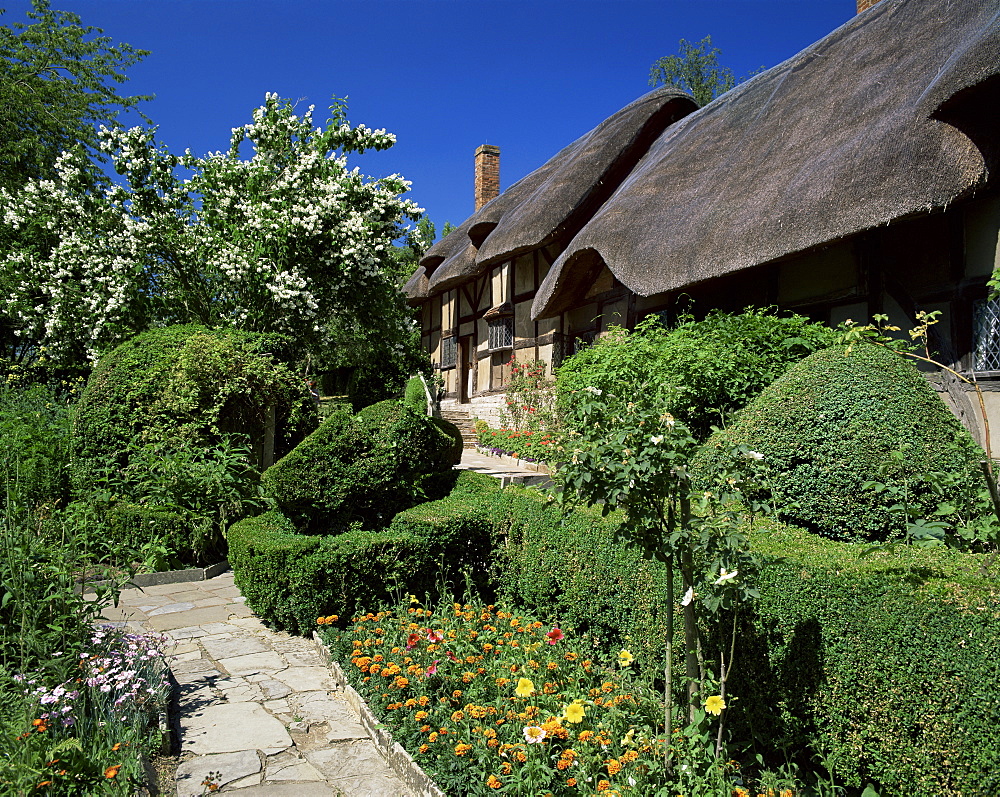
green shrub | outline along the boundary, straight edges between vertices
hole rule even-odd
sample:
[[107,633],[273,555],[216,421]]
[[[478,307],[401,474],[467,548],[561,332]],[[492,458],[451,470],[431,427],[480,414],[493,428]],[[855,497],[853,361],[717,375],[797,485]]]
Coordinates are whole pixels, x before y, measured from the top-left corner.
[[73,417],[74,475],[77,486],[86,489],[100,480],[109,468],[126,467],[133,447],[175,441],[211,446],[227,434],[242,436],[261,459],[270,407],[274,407],[276,428],[275,457],[292,448],[304,432],[315,425],[315,411],[303,380],[281,363],[290,341],[279,336],[187,325],[150,330],[121,345],[100,360],[87,383]]
[[229,532],[230,559],[238,585],[255,613],[277,626],[300,634],[314,630],[317,617],[335,614],[343,617],[390,602],[398,593],[431,594],[449,580],[455,588],[464,585],[467,574],[482,591],[487,587],[485,576],[489,556],[491,523],[481,507],[467,498],[480,488],[477,475],[462,474],[458,483],[466,482],[457,495],[401,511],[386,530],[376,531],[355,530],[334,536],[310,536],[296,533],[294,523],[275,511],[236,523]]
[[398,401],[384,401],[366,408],[353,417],[343,413],[333,415],[289,454],[265,472],[261,482],[265,495],[302,530],[314,533],[341,532],[355,524],[371,529],[386,527],[398,512],[421,501],[446,495],[455,482],[451,469],[454,440],[424,415],[418,415]]
[[[977,463],[983,454],[928,384],[922,375],[901,357],[879,346],[864,343],[856,345],[848,356],[840,345],[809,356],[761,393],[737,417],[732,425],[709,442],[700,456],[704,462],[716,449],[744,445],[763,454],[770,474],[771,496],[785,519],[833,538],[852,540],[877,540],[902,534],[903,517],[889,506],[894,503],[864,484],[874,479],[906,495],[915,512],[930,517],[941,498],[925,484],[925,475],[937,471],[957,477],[958,486],[980,483]],[[902,449],[906,457],[893,455]]]
[[50,509],[67,501],[69,492],[70,427],[67,400],[45,385],[33,385],[22,387],[17,384],[0,385],[0,490],[0,500],[8,500],[28,510],[46,506]]
[[733,718],[760,750],[823,751],[834,776],[860,791],[869,780],[883,793],[927,796],[1000,793],[1000,743],[995,735],[996,713],[1000,700],[1000,662],[995,651],[1000,629],[997,574],[983,569],[991,560],[981,555],[907,547],[862,558],[857,545],[830,541],[794,528],[777,527],[754,535],[754,548],[766,558],[759,577],[760,596],[739,637],[732,693],[741,697]]
[[[741,613],[733,678],[728,691],[738,699],[728,720],[736,741],[766,755],[771,767],[786,763],[775,751],[784,750],[809,769],[812,754],[824,753],[835,777],[859,791],[872,781],[883,794],[944,795],[999,793],[1000,743],[992,729],[1000,699],[1000,662],[994,644],[1000,633],[1000,589],[990,556],[906,547],[862,557],[860,546],[825,539],[800,529],[769,523],[751,533],[752,547],[764,560],[757,579],[761,597]],[[610,650],[626,644],[644,668],[662,668],[665,575],[661,565],[642,559],[638,552],[614,539],[615,517],[577,511],[562,521],[556,508],[528,490],[509,488],[485,499],[488,514],[506,539],[497,549],[498,594],[547,620],[585,629]]]
[[464,448],[464,439],[461,432],[457,426],[449,421],[441,418],[432,417],[431,421],[439,431],[448,436],[451,441],[451,447],[448,461],[453,465],[458,465],[461,461],[462,455]]
[[426,414],[427,408],[427,398],[423,383],[419,376],[414,376],[407,381],[404,392],[403,403],[408,407],[414,411],[421,414]]
[[768,310],[748,310],[738,316],[715,311],[699,322],[689,318],[668,330],[652,315],[630,332],[620,327],[567,360],[559,369],[556,382],[558,411],[565,425],[572,429],[579,420],[575,412],[576,395],[590,387],[637,401],[650,402],[681,419],[700,440],[708,436],[712,426],[721,423],[799,359],[834,342],[835,332],[800,316],[779,317]]

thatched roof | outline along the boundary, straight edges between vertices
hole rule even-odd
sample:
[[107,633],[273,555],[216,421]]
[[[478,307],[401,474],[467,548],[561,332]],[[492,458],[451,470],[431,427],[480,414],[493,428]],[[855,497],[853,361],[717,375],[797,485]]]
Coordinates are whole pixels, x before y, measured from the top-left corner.
[[493,264],[550,243],[561,234],[571,235],[587,220],[635,165],[653,140],[670,124],[696,109],[696,105],[688,95],[673,88],[660,88],[641,97],[562,150],[542,166],[519,181],[482,208],[449,235],[430,248],[420,262],[430,276],[428,290],[432,294],[452,287],[482,272]]
[[410,304],[417,305],[421,304],[427,296],[428,284],[428,280],[424,266],[418,266],[414,273],[403,287],[402,292]]
[[996,157],[997,128],[980,124],[984,114],[995,120],[1000,53],[1000,0],[884,0],[807,49],[719,98],[666,130],[630,175],[584,227],[554,264],[536,297],[532,315],[545,318],[575,305],[589,286],[588,278],[604,265],[630,289],[643,296],[673,290],[807,250],[912,214],[943,207],[984,181]]

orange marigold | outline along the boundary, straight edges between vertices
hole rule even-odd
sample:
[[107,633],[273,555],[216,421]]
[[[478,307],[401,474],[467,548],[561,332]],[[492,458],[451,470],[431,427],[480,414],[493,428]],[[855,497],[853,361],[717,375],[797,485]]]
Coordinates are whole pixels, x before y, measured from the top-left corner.
[[107,768],[104,773],[105,779],[114,779],[120,771],[122,765],[118,764]]
[[620,762],[616,759],[612,759],[608,761],[607,760],[606,765],[609,776],[613,776],[617,774],[621,771],[621,766]]
[[456,756],[464,756],[468,752],[472,750],[472,746],[466,743],[460,743],[455,746],[454,751]]
[[597,791],[600,792],[608,791],[611,787],[610,781],[604,780],[600,780],[597,785]]
[[490,775],[487,781],[487,785],[489,788],[496,789],[500,788],[502,786],[502,782],[494,775]]

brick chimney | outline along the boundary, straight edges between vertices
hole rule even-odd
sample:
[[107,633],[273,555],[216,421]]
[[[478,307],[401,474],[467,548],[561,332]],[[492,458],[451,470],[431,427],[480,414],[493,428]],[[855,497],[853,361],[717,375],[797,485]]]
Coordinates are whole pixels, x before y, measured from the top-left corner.
[[475,172],[474,179],[475,209],[476,211],[500,194],[499,172],[500,166],[500,148],[493,145],[480,145],[475,152]]
[[857,0],[856,4],[857,8],[857,13],[861,14],[860,13],[866,10],[876,4],[880,0]]

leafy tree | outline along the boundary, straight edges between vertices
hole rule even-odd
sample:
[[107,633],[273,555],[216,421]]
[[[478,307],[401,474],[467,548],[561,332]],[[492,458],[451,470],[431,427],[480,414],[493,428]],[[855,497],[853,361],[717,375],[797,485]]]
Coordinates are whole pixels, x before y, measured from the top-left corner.
[[654,86],[661,85],[674,86],[690,93],[700,106],[704,106],[720,95],[732,89],[737,82],[733,72],[727,67],[719,65],[717,58],[721,51],[711,46],[711,36],[707,36],[697,43],[691,43],[684,39],[679,41],[679,54],[660,57],[651,67],[649,78],[649,85]]
[[122,96],[116,86],[126,80],[125,71],[149,53],[126,44],[112,45],[109,37],[98,36],[100,29],[83,25],[76,14],[50,10],[48,0],[33,0],[33,11],[27,14],[30,24],[18,23],[0,28],[0,187],[18,187],[30,178],[53,177],[55,162],[60,152],[79,146],[92,156],[96,154],[99,124],[113,125],[121,110],[134,108],[148,96]]
[[[303,360],[325,361],[346,334],[370,356],[396,360],[417,350],[408,309],[391,277],[392,241],[399,237],[404,220],[415,219],[420,209],[400,196],[410,184],[398,175],[372,180],[347,167],[348,153],[388,149],[396,139],[389,133],[347,123],[345,102],[335,99],[327,126],[315,125],[312,108],[297,116],[293,104],[270,93],[249,124],[233,129],[229,150],[201,157],[172,154],[154,140],[155,129],[100,129],[99,149],[111,157],[122,184],[95,188],[87,178],[88,163],[80,151],[63,153],[57,161],[54,180],[29,182],[18,194],[0,187],[0,215],[25,243],[0,257],[0,307],[22,342],[21,355],[32,356],[43,350],[57,363],[90,359],[151,326],[181,323],[288,334],[299,343]],[[248,143],[254,152],[246,159],[241,150]]]

